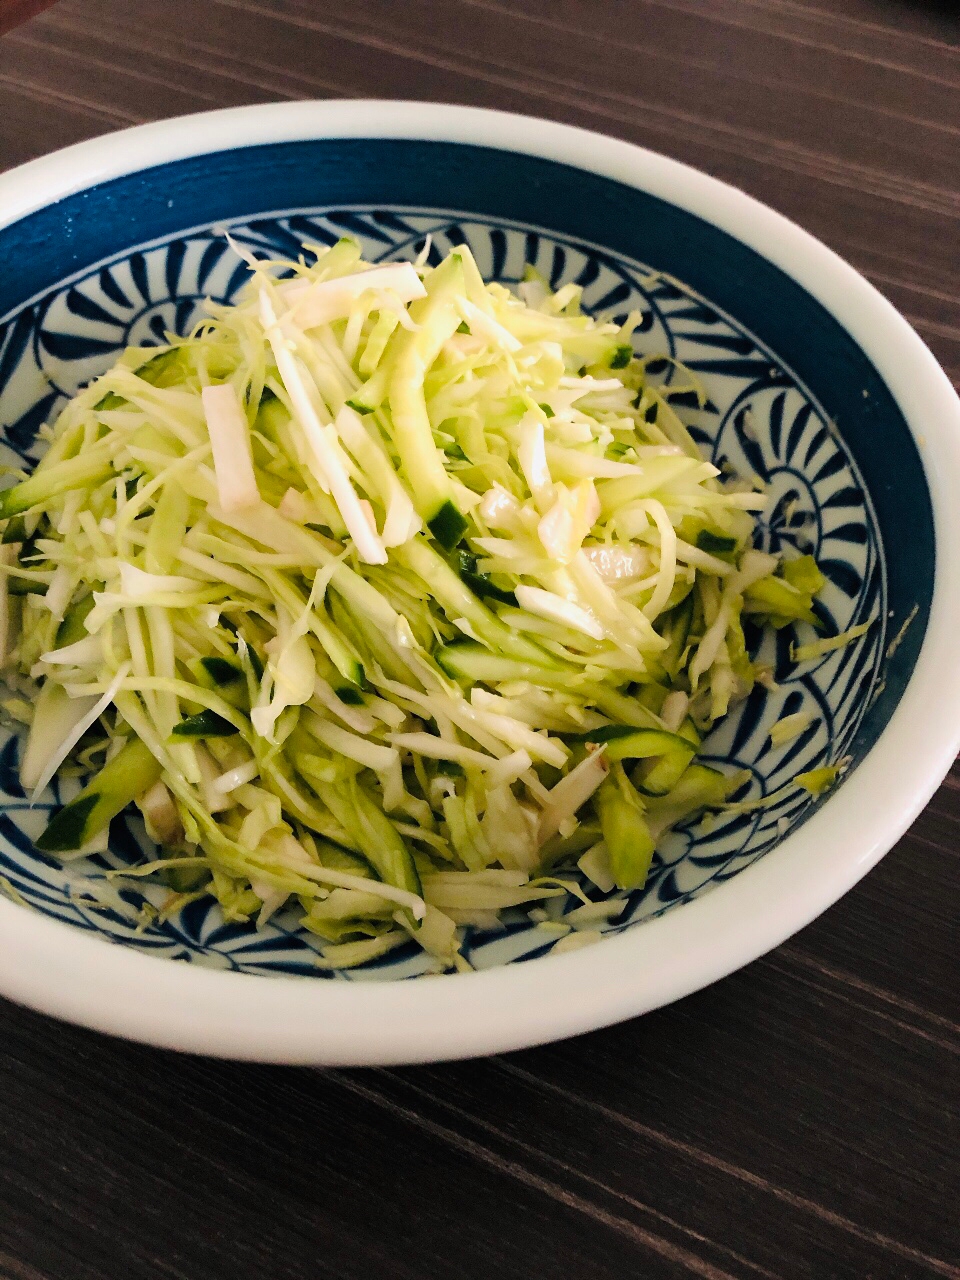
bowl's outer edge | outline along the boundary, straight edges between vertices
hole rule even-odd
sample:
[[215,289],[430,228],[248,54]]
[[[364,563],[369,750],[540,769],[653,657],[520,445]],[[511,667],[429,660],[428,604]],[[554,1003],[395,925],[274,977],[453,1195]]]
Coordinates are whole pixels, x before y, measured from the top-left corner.
[[0,176],[0,225],[8,225],[41,206],[105,180],[177,159],[250,144],[319,137],[397,137],[469,142],[552,159],[640,187],[717,225],[768,258],[816,297],[852,335],[886,380],[921,450],[934,512],[937,546],[936,586],[927,632],[913,675],[891,720],[855,774],[804,826],[743,875],[677,911],[592,948],[499,970],[398,984],[317,983],[216,972],[137,955],[0,900],[0,989],[13,1000],[100,1030],[181,1050],[263,1061],[341,1064],[380,1064],[448,1059],[519,1048],[604,1026],[679,998],[729,973],[780,943],[835,901],[873,866],[919,813],[953,762],[960,747],[960,665],[955,662],[955,637],[960,627],[960,506],[951,500],[960,485],[960,401],[930,352],[903,318],[866,280],[807,232],[745,194],[664,156],[577,128],[486,110],[435,104],[350,101],[243,107],[150,124],[77,145]]

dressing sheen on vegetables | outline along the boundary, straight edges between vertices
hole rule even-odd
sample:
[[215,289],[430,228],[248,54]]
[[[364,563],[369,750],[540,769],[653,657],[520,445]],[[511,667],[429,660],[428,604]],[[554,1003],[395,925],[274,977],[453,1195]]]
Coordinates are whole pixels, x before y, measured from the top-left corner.
[[[469,967],[459,951],[464,925],[493,929],[522,910],[556,931],[597,926],[605,904],[558,911],[591,884],[604,893],[642,888],[662,834],[699,811],[724,806],[737,782],[697,760],[702,736],[766,674],[749,659],[742,625],[817,624],[812,600],[825,582],[810,556],[784,561],[751,545],[764,495],[705,462],[669,397],[705,404],[702,391],[679,366],[670,389],[657,382],[630,343],[639,313],[620,324],[580,314],[578,286],[552,291],[534,273],[513,292],[483,280],[466,246],[437,264],[364,264],[356,242],[347,239],[292,262],[249,261],[251,277],[236,306],[213,305],[191,336],[158,349],[130,349],[43,430],[49,447],[33,474],[0,493],[3,587],[13,640],[5,654],[10,681],[34,703],[20,779],[37,792],[61,769],[86,780],[82,792],[53,816],[37,847],[65,857],[101,846],[110,820],[135,800],[161,852],[135,873],[164,877],[167,914],[212,893],[228,919],[265,921],[283,907],[321,940],[321,966],[349,968],[415,939],[439,968]],[[796,657],[832,647],[809,638]]]

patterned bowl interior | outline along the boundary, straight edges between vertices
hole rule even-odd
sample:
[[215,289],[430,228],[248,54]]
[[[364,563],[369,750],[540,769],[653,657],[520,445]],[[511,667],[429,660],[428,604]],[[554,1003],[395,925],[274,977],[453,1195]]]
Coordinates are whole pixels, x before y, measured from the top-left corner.
[[[4,280],[0,399],[4,462],[23,467],[36,459],[35,432],[77,388],[108,367],[125,345],[162,343],[166,331],[186,332],[200,315],[204,298],[230,301],[247,274],[221,234],[224,228],[261,256],[297,256],[305,243],[324,244],[354,234],[372,262],[415,257],[430,235],[432,261],[466,240],[488,279],[515,283],[531,263],[557,287],[572,280],[583,286],[585,308],[618,316],[636,308],[644,314],[637,349],[676,358],[702,378],[710,398],[705,411],[677,400],[707,458],[742,475],[758,475],[772,496],[758,531],[759,546],[812,552],[829,580],[817,608],[828,634],[874,618],[875,623],[860,641],[800,668],[789,664],[790,631],[755,639],[780,688],[760,688],[713,733],[706,746],[712,762],[751,775],[742,797],[768,796],[802,770],[846,758],[854,768],[885,725],[915,661],[929,606],[933,566],[932,522],[925,482],[906,425],[876,372],[842,329],[797,285],[725,233],[648,195],[556,164],[462,145],[357,141],[274,144],[148,170],[70,198],[0,232],[0,279]],[[412,977],[428,966],[414,945],[356,970],[331,975],[315,967],[315,940],[282,915],[263,929],[224,921],[212,900],[199,901],[159,924],[145,904],[161,907],[167,891],[105,873],[138,860],[148,844],[138,817],[124,815],[113,823],[108,851],[63,865],[40,854],[33,845],[51,807],[73,792],[56,787],[31,810],[17,779],[18,738],[0,736],[0,888],[20,904],[121,943],[160,955],[250,973],[362,979]],[[664,840],[643,893],[622,894],[605,930],[620,931],[684,903],[747,869],[808,815],[815,803],[805,792],[789,789],[767,808],[711,822],[693,821]],[[545,954],[556,942],[519,910],[498,932],[468,931],[463,952],[478,969]],[[808,728],[778,748],[768,734],[777,718],[802,710],[812,714]],[[905,520],[915,546],[909,572],[889,555],[894,520],[901,546]],[[293,151],[301,161],[308,148],[308,175],[291,178]],[[260,183],[237,178],[253,157]],[[877,464],[878,442],[899,466]],[[664,361],[657,374],[669,388],[673,367]],[[24,244],[33,249],[32,270],[22,270]]]

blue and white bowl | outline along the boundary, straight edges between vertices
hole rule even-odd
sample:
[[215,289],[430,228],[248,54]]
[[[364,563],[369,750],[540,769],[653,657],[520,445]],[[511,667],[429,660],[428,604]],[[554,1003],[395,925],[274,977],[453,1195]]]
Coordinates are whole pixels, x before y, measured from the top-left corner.
[[[511,283],[532,263],[557,286],[575,280],[593,312],[643,311],[638,349],[674,356],[701,376],[711,401],[692,418],[694,434],[711,460],[767,482],[772,500],[758,532],[764,548],[811,550],[829,580],[818,605],[829,634],[874,619],[862,639],[813,663],[789,664],[789,634],[763,639],[779,688],[759,688],[707,741],[710,757],[751,774],[750,797],[763,797],[815,765],[847,761],[842,783],[820,802],[794,790],[765,809],[675,831],[661,847],[644,892],[617,895],[600,945],[551,956],[557,938],[520,913],[499,932],[470,931],[463,950],[477,971],[410,983],[427,965],[415,946],[358,969],[332,974],[316,968],[314,941],[281,916],[263,930],[224,922],[212,900],[194,903],[165,923],[148,923],[142,907],[157,891],[106,874],[140,858],[145,836],[136,818],[115,821],[108,851],[64,866],[32,845],[58,792],[31,810],[17,780],[18,739],[0,740],[0,992],[39,1008],[104,1030],[181,1049],[264,1060],[351,1064],[427,1060],[511,1049],[586,1030],[647,1010],[703,986],[779,943],[833,902],[877,861],[916,815],[953,761],[960,741],[960,665],[954,661],[960,598],[960,404],[934,359],[902,318],[859,275],[796,226],[737,191],[668,159],[585,131],[499,113],[412,103],[334,102],[249,107],[154,124],[83,144],[0,177],[0,461],[28,467],[37,457],[36,432],[79,387],[109,366],[125,346],[163,342],[165,332],[190,329],[206,297],[229,302],[246,276],[222,231],[267,257],[355,234],[371,261],[416,257],[429,234],[435,258],[466,240],[487,277]],[[768,733],[779,717],[809,710],[809,728],[777,748]]]

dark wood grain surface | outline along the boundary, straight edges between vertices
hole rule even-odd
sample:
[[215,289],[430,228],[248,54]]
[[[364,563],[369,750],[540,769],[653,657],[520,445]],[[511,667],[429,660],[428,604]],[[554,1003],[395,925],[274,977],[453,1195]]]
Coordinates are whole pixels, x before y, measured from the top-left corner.
[[[321,1072],[207,1062],[117,1042],[0,1003],[0,1280],[482,1280],[658,1280],[669,1277],[885,1280],[960,1275],[960,771],[955,771],[911,831],[856,890],[783,948],[707,991],[627,1025],[556,1046],[475,1063],[397,1070]],[[895,0],[298,0],[65,0],[0,39],[0,165],[9,166],[82,138],[156,117],[260,100],[390,95],[498,106],[588,126],[660,149],[744,188],[810,229],[855,264],[908,316],[956,382],[960,371],[960,6]],[[0,28],[42,6],[18,0],[0,6]]]

